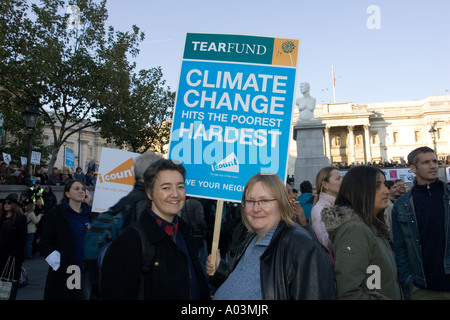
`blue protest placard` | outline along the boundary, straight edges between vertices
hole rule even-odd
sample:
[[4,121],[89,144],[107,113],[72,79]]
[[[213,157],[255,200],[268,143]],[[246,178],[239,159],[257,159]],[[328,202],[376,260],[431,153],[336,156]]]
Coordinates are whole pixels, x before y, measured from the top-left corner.
[[298,46],[298,40],[224,34],[187,34],[173,119],[168,158],[181,161],[187,170],[186,183],[187,194],[193,196],[241,202],[243,189],[248,179],[258,172],[277,173],[284,181],[286,177],[292,116]]
[[67,166],[73,168],[75,167],[75,155],[72,149],[71,149],[67,147],[65,149],[65,166]]

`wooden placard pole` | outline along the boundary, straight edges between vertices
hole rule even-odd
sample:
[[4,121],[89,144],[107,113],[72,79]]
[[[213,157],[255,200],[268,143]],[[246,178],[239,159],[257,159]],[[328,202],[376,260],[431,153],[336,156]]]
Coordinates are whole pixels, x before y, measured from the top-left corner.
[[216,210],[215,215],[215,220],[213,238],[211,250],[211,262],[214,268],[212,273],[210,273],[211,277],[215,272],[216,256],[218,248],[220,235],[221,226],[222,218],[223,204],[223,200],[217,200]]

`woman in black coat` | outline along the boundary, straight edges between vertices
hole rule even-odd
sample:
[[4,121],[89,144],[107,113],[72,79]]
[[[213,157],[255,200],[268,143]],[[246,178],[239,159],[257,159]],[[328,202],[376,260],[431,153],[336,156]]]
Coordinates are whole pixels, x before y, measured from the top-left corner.
[[[140,298],[147,300],[192,300],[209,299],[210,296],[205,274],[199,262],[198,255],[198,250],[191,235],[191,227],[177,215],[184,206],[186,195],[184,186],[185,172],[184,167],[166,159],[161,159],[152,164],[144,173],[147,195],[151,201],[151,207],[142,213],[137,223],[143,228],[149,244],[153,248],[154,255],[148,271],[143,272],[143,262],[142,243],[136,228],[131,227],[124,230],[122,234],[112,242],[105,254],[102,266],[100,281],[100,294],[102,299],[119,300],[136,300]],[[143,280],[143,294],[139,291]]]
[[9,256],[15,257],[14,279],[18,280],[20,276],[21,267],[24,260],[25,246],[27,231],[27,219],[23,212],[21,207],[19,204],[17,194],[9,194],[6,198],[1,200],[2,204],[0,211],[0,273],[2,272],[7,262]]
[[[84,282],[84,235],[90,224],[91,218],[89,206],[84,201],[86,194],[85,184],[78,180],[70,180],[65,185],[62,202],[52,209],[46,215],[39,245],[41,255],[45,257],[50,266],[48,271],[44,294],[44,300],[67,299],[87,299],[88,295],[88,289]],[[68,289],[68,284],[73,287]]]
[[277,174],[263,173],[258,173],[248,180],[242,195],[242,221],[249,232],[237,251],[233,265],[230,267],[225,259],[221,259],[219,250],[217,252],[214,266],[209,255],[207,262],[207,273],[212,275],[209,280],[214,287],[218,288],[214,295],[214,300],[333,300],[337,298],[334,269],[331,260],[317,241],[298,223],[294,221],[295,199],[290,199],[285,183]]
[[45,208],[45,212],[48,212],[59,203],[57,203],[57,198],[54,192],[53,191],[51,186],[46,186],[42,194],[44,207]]

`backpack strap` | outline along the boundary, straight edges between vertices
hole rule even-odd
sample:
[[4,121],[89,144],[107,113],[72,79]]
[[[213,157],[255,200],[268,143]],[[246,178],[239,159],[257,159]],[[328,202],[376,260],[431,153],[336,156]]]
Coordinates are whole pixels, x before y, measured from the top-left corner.
[[145,209],[146,208],[147,200],[145,199],[141,199],[137,201],[136,201],[134,205],[135,209],[134,211],[135,213],[135,218],[134,216],[135,221],[138,221],[142,213]]
[[143,266],[141,276],[141,281],[139,291],[139,300],[144,300],[144,274],[149,272],[152,263],[155,255],[155,246],[150,244],[146,235],[140,223],[136,223],[132,225],[137,231],[140,237],[141,241],[142,248]]
[[155,255],[155,246],[150,244],[146,235],[145,236],[145,232],[142,227],[141,224],[137,223],[134,226],[138,233],[140,237],[142,246],[143,268],[143,272],[146,273],[150,271],[150,267]]
[[306,202],[306,203],[311,204],[315,203],[314,202],[315,197],[313,194]]

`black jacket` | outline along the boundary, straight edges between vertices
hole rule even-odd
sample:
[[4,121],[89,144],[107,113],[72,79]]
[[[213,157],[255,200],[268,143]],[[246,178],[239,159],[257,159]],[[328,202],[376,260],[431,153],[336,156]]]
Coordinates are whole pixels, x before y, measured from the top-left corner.
[[45,213],[48,213],[51,209],[57,205],[58,205],[58,203],[56,195],[53,191],[49,192],[45,192],[45,190],[42,195],[44,202],[43,202],[45,210]]
[[[187,257],[161,228],[146,209],[138,221],[144,230],[150,245],[154,246],[154,259],[149,272],[144,274],[144,300],[190,300],[190,272]],[[100,293],[101,299],[110,300],[136,300],[141,296],[139,291],[141,283],[143,263],[142,254],[142,247],[139,235],[135,228],[127,228],[111,244],[106,253],[103,261],[100,279]],[[193,242],[190,227],[185,221],[179,219],[179,229],[184,239],[199,282],[202,299],[209,299],[209,291],[205,275],[198,259],[198,251]]]
[[190,225],[192,229],[192,235],[198,248],[203,247],[204,241],[206,234],[206,230],[207,226],[204,217],[204,209],[202,203],[198,199],[192,198],[187,199],[185,204],[181,211],[180,215],[182,219]]
[[[39,244],[40,252],[42,256],[46,257],[55,250],[59,251],[61,255],[60,266],[55,272],[49,265],[44,294],[44,300],[59,300],[63,299],[72,300],[82,299],[82,294],[81,290],[73,289],[68,289],[67,284],[67,280],[72,274],[67,272],[68,267],[75,264],[75,254],[73,233],[70,222],[69,214],[63,203],[56,206],[45,215],[45,220]],[[91,213],[89,215],[91,222],[93,217]]]
[[[334,269],[329,258],[321,246],[310,235],[307,230],[296,223],[294,226],[289,226],[282,221],[278,226],[269,245],[260,258],[260,275],[262,296],[264,300],[333,300],[337,298]],[[217,286],[225,280],[229,273],[227,264],[222,258],[219,266],[210,280],[213,285]],[[237,252],[234,267],[238,264],[248,246],[256,234],[250,233]]]
[[24,251],[27,233],[27,219],[24,214],[18,213],[14,222],[10,227],[9,222],[4,216],[0,221],[0,272],[2,272],[5,265],[10,255],[15,257],[15,262],[14,277],[17,281],[20,276],[20,272],[22,264],[24,260]]
[[124,217],[123,228],[138,220],[141,214],[144,210],[149,199],[148,199],[145,188],[145,183],[141,181],[137,181],[134,186],[133,190],[130,191],[127,195],[123,197],[115,204],[108,211],[115,212],[122,212]]

